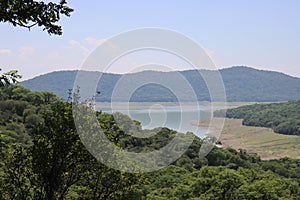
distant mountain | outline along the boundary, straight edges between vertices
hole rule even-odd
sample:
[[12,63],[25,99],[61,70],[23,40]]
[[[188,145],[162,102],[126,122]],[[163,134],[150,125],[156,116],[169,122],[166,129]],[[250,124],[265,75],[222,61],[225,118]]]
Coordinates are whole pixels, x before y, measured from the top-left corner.
[[[242,66],[229,68],[219,70],[224,82],[227,97],[227,101],[248,102],[273,102],[293,100],[300,100],[300,78],[292,77],[282,73],[260,70]],[[142,80],[148,80],[151,76],[156,81],[163,80],[174,84],[178,93],[183,94],[187,97],[186,88],[177,82],[178,73],[192,86],[199,101],[211,101],[210,96],[207,88],[205,82],[198,71],[194,70],[176,72],[167,72],[147,71],[124,75],[95,72],[84,72],[83,76],[86,80],[101,77],[96,89],[102,93],[96,97],[96,101],[110,101],[117,82],[122,80],[122,87],[124,88],[114,100],[121,101],[128,101],[124,97],[128,91],[125,90],[133,83],[142,82]],[[73,88],[76,75],[78,71],[58,71],[39,76],[32,79],[21,82],[21,85],[35,91],[50,91],[55,93],[63,99],[67,99],[67,90]],[[154,83],[144,85],[136,90],[131,96],[130,101],[143,102],[171,102],[178,101],[178,95],[175,94],[166,87],[163,87]],[[204,70],[200,70],[201,74],[213,78],[217,75],[216,71]],[[187,98],[183,100],[189,100]]]

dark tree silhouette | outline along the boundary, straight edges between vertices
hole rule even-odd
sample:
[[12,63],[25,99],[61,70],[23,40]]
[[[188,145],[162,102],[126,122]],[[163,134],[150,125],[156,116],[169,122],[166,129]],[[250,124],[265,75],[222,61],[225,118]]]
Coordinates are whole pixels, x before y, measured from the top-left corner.
[[69,17],[71,12],[73,12],[73,9],[67,6],[66,0],[62,0],[58,3],[51,2],[47,3],[42,1],[28,0],[0,0],[0,22],[6,22],[10,23],[14,26],[18,26],[27,28],[30,30],[32,27],[37,26],[41,27],[45,30],[50,34],[61,35],[62,33],[62,27],[56,24],[60,20],[61,14]]
[[[0,76],[0,86],[2,86],[12,84],[18,83],[18,79],[22,78],[22,76],[18,74],[18,71],[16,70],[11,70],[11,71],[4,73],[1,75]],[[2,71],[1,67],[0,69],[0,73]]]

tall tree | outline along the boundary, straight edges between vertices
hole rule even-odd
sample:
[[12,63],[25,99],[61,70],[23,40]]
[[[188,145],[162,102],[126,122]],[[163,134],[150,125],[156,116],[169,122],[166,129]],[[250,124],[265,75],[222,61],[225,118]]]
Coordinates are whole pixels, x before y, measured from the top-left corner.
[[91,167],[89,164],[93,159],[80,142],[79,136],[76,134],[74,122],[72,116],[72,111],[71,104],[60,102],[51,103],[51,109],[46,111],[43,114],[44,122],[36,127],[33,132],[33,141],[32,154],[33,170],[37,175],[39,181],[38,185],[43,188],[39,191],[44,191],[40,196],[50,200],[55,199],[63,199],[70,187],[81,180],[86,172]]
[[89,153],[81,142],[76,130],[73,118],[72,105],[73,104],[59,101],[50,104],[51,108],[43,113],[44,122],[36,126],[33,131],[33,143],[31,151],[32,159],[32,168],[37,177],[39,189],[35,192],[40,192],[39,198],[52,200],[53,199],[65,199],[72,195],[70,191],[86,199],[127,199],[136,192],[137,184],[140,180],[139,175],[135,175],[124,173],[108,167],[99,162]]

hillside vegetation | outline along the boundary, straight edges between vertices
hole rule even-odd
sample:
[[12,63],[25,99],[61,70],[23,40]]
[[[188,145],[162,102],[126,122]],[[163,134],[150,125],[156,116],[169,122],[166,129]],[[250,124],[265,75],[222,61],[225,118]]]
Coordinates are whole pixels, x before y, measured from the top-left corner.
[[[132,174],[118,171],[106,166],[99,162],[86,150],[77,134],[73,118],[71,103],[63,102],[51,93],[45,93],[33,92],[19,86],[0,87],[1,94],[0,107],[1,114],[0,135],[1,154],[0,159],[0,199],[96,199],[217,199],[221,200],[232,199],[300,199],[300,160],[285,158],[279,160],[263,161],[255,155],[251,155],[242,150],[237,151],[231,148],[225,149],[214,148],[205,158],[199,158],[198,153],[203,141],[196,137],[186,152],[170,166],[154,172],[142,174]],[[119,113],[115,117],[124,124],[120,126],[117,124],[113,115],[89,110],[95,113],[99,124],[108,138],[118,147],[129,151],[140,152],[148,152],[162,147],[166,144],[177,134],[185,136],[167,128],[162,128],[156,135],[146,139],[133,137],[125,133],[128,127],[140,134],[146,133],[141,128],[139,122],[133,121],[127,116]]]
[[[133,92],[129,101],[136,102],[176,102],[178,97],[167,87],[154,83],[158,83],[162,80],[167,83],[173,84],[178,81],[178,77],[184,78],[190,84],[196,95],[197,101],[211,101],[210,95],[201,74],[209,79],[213,79],[217,75],[217,71],[202,70],[198,71],[194,70],[174,72],[165,72],[147,71],[124,75],[95,72],[87,72],[81,73],[83,80],[97,80],[101,77],[96,89],[102,93],[96,97],[96,101],[103,102],[110,102],[113,92],[118,85],[118,81],[122,80],[122,87],[129,88],[129,86],[142,80],[151,80],[153,83],[143,85],[135,91],[122,91],[125,92]],[[226,69],[222,69],[219,71],[223,79],[227,98],[227,101],[236,102],[273,102],[293,100],[300,100],[300,78],[292,77],[281,73],[268,71],[258,70],[247,67],[233,67]],[[78,71],[59,71],[39,76],[21,83],[23,86],[35,91],[49,91],[55,93],[61,98],[67,99],[68,95],[66,91],[74,87],[75,78]],[[176,87],[177,94],[186,94],[187,91],[184,85],[178,84]],[[120,95],[112,100],[117,101],[128,101],[128,99],[124,98],[125,94],[118,94]],[[182,101],[191,101],[191,95],[183,95]]]
[[[300,135],[300,101],[290,101],[288,102],[279,103],[263,104],[257,104],[238,107],[239,108],[228,109],[225,116],[231,118],[243,119],[243,125],[252,126],[266,127],[271,128],[277,133],[285,134],[290,135]],[[213,116],[224,116],[224,111],[216,111]]]
[[[287,157],[300,159],[300,137],[296,135],[291,135],[277,134],[270,128],[259,127],[242,125],[242,119],[225,118],[225,122],[221,130],[220,130],[215,126],[214,130],[218,130],[222,132],[218,139],[221,143],[223,148],[231,147],[237,150],[242,149],[246,150],[249,153],[254,153],[258,155],[263,160],[277,159]],[[204,128],[209,126],[211,119],[206,118],[194,122],[194,124]],[[220,118],[214,118],[213,121],[221,123],[224,119]],[[215,133],[213,131],[209,134],[213,135]]]

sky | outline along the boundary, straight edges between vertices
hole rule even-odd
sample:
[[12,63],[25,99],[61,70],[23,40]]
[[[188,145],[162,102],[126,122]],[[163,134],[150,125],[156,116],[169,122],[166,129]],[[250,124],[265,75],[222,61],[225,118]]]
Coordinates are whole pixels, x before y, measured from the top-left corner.
[[[150,27],[156,27],[175,31],[185,35],[201,45],[218,68],[225,68],[233,66],[247,66],[262,69],[282,72],[293,76],[300,77],[300,0],[262,0],[240,1],[231,0],[193,1],[159,0],[146,1],[134,0],[124,1],[109,1],[89,0],[81,1],[69,0],[68,5],[75,9],[70,18],[64,16],[59,23],[63,28],[63,36],[50,36],[39,28],[34,28],[29,31],[24,28],[14,27],[10,24],[0,23],[0,67],[5,71],[13,69],[18,69],[24,80],[53,71],[79,69],[87,57],[96,47],[109,38],[120,33],[139,28]],[[106,72],[126,73],[131,71],[130,66],[116,66]],[[177,64],[182,66],[182,62]]]

